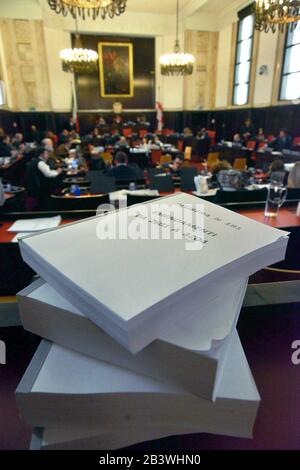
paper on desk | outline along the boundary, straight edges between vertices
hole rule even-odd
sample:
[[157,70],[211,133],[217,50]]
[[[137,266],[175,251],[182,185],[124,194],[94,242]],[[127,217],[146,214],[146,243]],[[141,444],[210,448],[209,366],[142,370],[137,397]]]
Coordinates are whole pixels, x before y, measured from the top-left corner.
[[36,232],[19,232],[21,233],[17,233],[13,239],[10,241],[13,243],[18,243],[19,240],[24,237],[27,236],[34,234]]
[[61,221],[61,216],[56,216],[54,217],[42,218],[32,219],[16,220],[13,224],[8,230],[8,232],[15,232],[19,234],[21,232],[26,232],[28,235],[28,232],[35,232],[44,230],[56,227],[60,225]]

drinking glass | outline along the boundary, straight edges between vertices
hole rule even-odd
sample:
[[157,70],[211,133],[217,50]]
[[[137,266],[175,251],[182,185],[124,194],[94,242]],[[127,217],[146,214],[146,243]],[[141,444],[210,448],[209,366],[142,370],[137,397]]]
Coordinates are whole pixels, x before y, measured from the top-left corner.
[[276,218],[278,214],[279,209],[284,203],[287,197],[287,188],[283,185],[275,182],[270,184],[268,191],[268,194],[265,209],[265,217],[270,218]]

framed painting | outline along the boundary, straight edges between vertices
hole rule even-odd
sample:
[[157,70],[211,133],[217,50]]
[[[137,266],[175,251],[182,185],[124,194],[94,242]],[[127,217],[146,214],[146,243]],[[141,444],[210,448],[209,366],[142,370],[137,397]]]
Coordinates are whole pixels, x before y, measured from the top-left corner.
[[128,43],[100,42],[98,43],[99,59],[100,83],[100,91],[101,97],[108,98],[128,97],[133,97],[134,93],[134,87],[133,82],[134,78],[133,55],[133,44]]

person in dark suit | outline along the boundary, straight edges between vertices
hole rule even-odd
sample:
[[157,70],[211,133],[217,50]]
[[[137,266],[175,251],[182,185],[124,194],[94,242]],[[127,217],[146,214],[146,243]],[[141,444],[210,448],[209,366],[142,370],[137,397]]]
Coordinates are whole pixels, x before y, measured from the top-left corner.
[[250,118],[246,119],[240,131],[241,136],[244,142],[248,142],[249,140],[253,139],[255,135],[255,131],[254,127]]
[[5,137],[0,137],[0,157],[10,156],[11,154],[12,146],[11,148],[10,140],[9,136],[3,136]]
[[280,151],[285,150],[289,150],[292,148],[293,140],[289,133],[287,129],[281,129],[279,134],[278,137],[269,145],[275,150]]
[[115,166],[108,171],[107,176],[111,177],[115,177],[118,180],[122,180],[120,179],[127,180],[135,180],[137,179],[137,175],[136,171],[132,168],[128,167],[128,160],[127,156],[125,152],[120,151],[116,153],[115,158]]

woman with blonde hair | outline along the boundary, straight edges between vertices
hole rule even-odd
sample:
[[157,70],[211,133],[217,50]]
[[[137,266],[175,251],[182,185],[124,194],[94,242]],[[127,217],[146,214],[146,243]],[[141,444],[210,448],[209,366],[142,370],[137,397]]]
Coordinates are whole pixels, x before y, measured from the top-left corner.
[[290,173],[288,180],[288,187],[291,188],[300,188],[300,162],[297,162],[294,167]]

